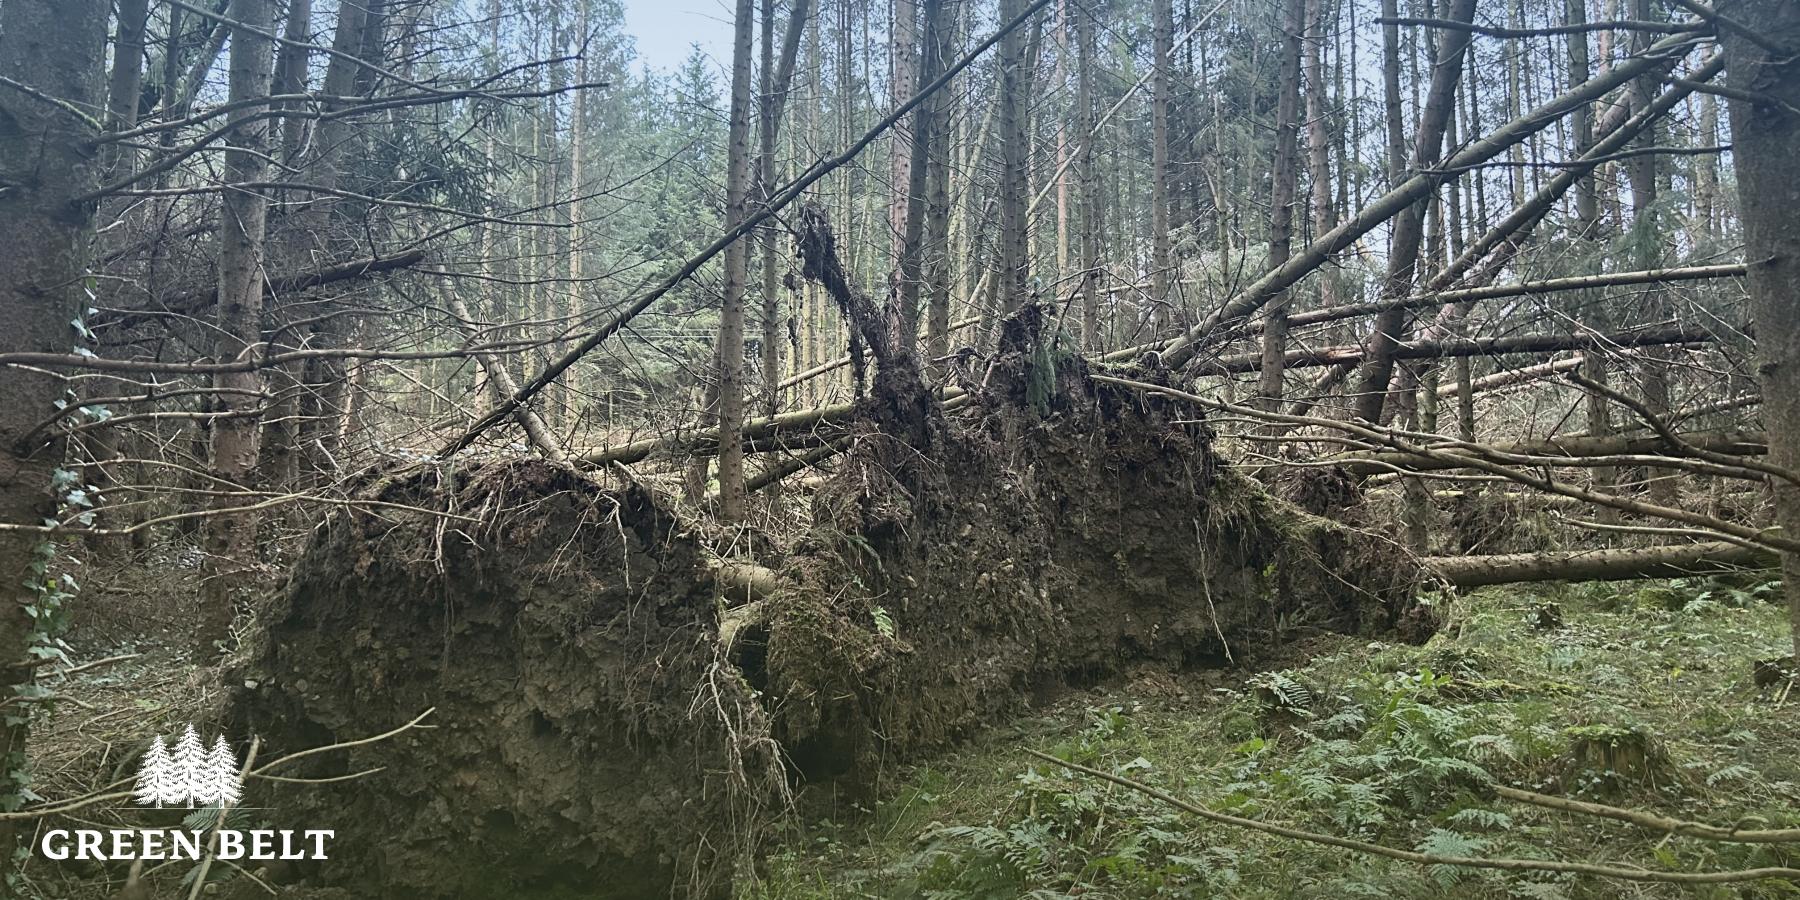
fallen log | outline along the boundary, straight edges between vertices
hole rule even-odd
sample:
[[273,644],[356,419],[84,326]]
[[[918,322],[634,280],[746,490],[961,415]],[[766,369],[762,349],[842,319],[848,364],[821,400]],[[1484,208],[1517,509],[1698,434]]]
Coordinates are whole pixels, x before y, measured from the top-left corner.
[[[1610,287],[1667,283],[1743,276],[1746,270],[1742,264],[1719,265],[1633,271],[1587,276],[1575,276],[1529,282],[1430,292],[1392,300],[1341,305],[1292,314],[1289,318],[1290,327],[1299,327],[1378,314],[1384,312],[1493,299]],[[1260,333],[1264,323],[1258,322],[1247,328],[1248,333]]]
[[[267,289],[271,294],[279,294],[415,266],[426,258],[426,250],[417,249],[390,256],[365,258],[323,267],[312,271],[292,273],[270,279]],[[149,319],[170,316],[193,316],[204,312],[216,304],[217,294],[216,288],[171,296],[163,299],[156,307],[130,308],[103,308],[90,327],[94,330],[127,327]]]
[[[1499,454],[1576,458],[1621,455],[1667,455],[1669,447],[1660,436],[1620,436],[1602,437],[1562,437],[1495,445],[1488,449]],[[1397,451],[1351,454],[1334,460],[1355,474],[1375,474],[1389,471],[1396,466],[1415,471],[1438,471],[1463,467],[1457,460],[1425,457]],[[1763,433],[1743,431],[1717,431],[1681,435],[1684,441],[1705,450],[1743,455],[1760,455],[1766,453],[1766,441]],[[1456,455],[1469,455],[1465,450],[1453,450]]]
[[1678,546],[1445,557],[1422,557],[1419,563],[1450,584],[1463,588],[1499,584],[1550,581],[1597,581],[1684,577],[1774,567],[1777,556],[1767,550],[1723,542],[1710,542]]
[[[1526,335],[1413,342],[1396,348],[1392,355],[1397,359],[1429,359],[1514,354],[1709,343],[1717,338],[1710,332],[1693,328],[1666,328],[1645,331],[1610,334]],[[1310,350],[1293,350],[1285,354],[1285,367],[1292,368],[1353,364],[1360,362],[1367,354],[1363,345],[1341,345]],[[1194,363],[1195,372],[1205,375],[1241,374],[1261,370],[1261,353],[1245,353]]]

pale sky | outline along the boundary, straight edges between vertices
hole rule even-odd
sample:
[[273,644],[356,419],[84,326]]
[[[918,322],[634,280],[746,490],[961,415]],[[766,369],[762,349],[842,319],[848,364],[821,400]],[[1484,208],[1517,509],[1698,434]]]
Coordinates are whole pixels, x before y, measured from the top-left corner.
[[728,65],[732,34],[731,20],[734,6],[729,0],[624,0],[627,33],[635,37],[641,65],[668,72],[679,66],[696,43],[713,58],[715,67]]

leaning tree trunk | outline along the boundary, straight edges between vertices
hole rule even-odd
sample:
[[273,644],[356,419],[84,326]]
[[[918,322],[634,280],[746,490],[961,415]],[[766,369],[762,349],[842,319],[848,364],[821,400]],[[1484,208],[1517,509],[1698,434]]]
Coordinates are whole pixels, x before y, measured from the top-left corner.
[[[0,344],[6,351],[68,352],[77,337],[68,325],[78,307],[92,207],[72,202],[90,190],[95,177],[93,150],[85,144],[92,134],[80,119],[13,88],[0,89],[0,254],[0,321],[5,324]],[[7,0],[0,8],[0,75],[76,109],[96,109],[101,101],[100,67],[110,4],[99,0]],[[66,388],[62,379],[26,367],[0,367],[0,523],[34,526],[57,511],[52,489],[63,453],[61,442],[31,439],[31,432],[53,413]],[[9,702],[31,681],[33,669],[18,665],[38,638],[41,577],[34,575],[34,563],[53,547],[40,532],[0,530],[0,691]],[[16,707],[0,727],[0,807],[15,808],[23,802],[26,776],[24,755],[29,717]],[[0,820],[0,865],[11,865],[18,837],[14,823]]]
[[[1800,473],[1800,308],[1800,216],[1800,182],[1794,175],[1800,164],[1800,48],[1800,5],[1788,0],[1740,0],[1719,5],[1719,12],[1748,27],[1749,35],[1731,27],[1721,27],[1729,84],[1734,91],[1753,92],[1730,99],[1730,115],[1753,320],[1755,324],[1770,463]],[[1800,487],[1778,479],[1774,484],[1776,520],[1787,534],[1800,533]],[[1784,553],[1783,566],[1796,656],[1800,656],[1800,554]]]

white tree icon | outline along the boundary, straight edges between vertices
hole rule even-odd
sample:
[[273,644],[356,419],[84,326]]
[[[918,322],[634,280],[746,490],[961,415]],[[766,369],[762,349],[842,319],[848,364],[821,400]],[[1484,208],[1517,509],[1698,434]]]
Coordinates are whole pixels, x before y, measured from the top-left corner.
[[194,800],[203,804],[234,805],[241,799],[241,785],[236,758],[221,734],[216,739],[211,750],[207,755],[202,770],[195,779]]
[[188,787],[186,774],[170,756],[166,745],[161,736],[153,739],[143,759],[137,779],[134,799],[141,804],[160,807],[165,803],[181,803],[188,797]]
[[175,745],[172,762],[178,777],[183,779],[182,792],[189,808],[193,807],[198,800],[202,806],[212,801],[206,796],[211,787],[207,773],[209,756],[191,722]]

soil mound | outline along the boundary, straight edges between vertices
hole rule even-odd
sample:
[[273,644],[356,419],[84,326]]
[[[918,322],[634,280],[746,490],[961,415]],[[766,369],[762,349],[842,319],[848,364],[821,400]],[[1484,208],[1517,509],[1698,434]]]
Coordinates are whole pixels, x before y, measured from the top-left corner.
[[421,469],[391,474],[361,490],[361,498],[389,505],[339,511],[322,524],[282,593],[258,617],[265,624],[226,683],[238,686],[231,711],[274,752],[318,746],[384,732],[435,706],[428,728],[389,741],[321,754],[304,776],[323,779],[378,768],[378,773],[344,783],[255,785],[277,817],[307,828],[334,828],[333,859],[317,876],[383,897],[581,896],[590,897],[727,896],[733,866],[748,857],[763,818],[784,788],[763,715],[734,669],[718,654],[718,594],[693,544],[673,517],[642,491],[607,492],[574,471],[544,463],[521,462],[459,471]]
[[[776,737],[801,773],[871,787],[884,763],[918,757],[1057,693],[1143,668],[1218,666],[1260,654],[1297,628],[1429,635],[1431,617],[1412,603],[1418,570],[1396,546],[1281,502],[1218,464],[1201,411],[1182,402],[1090,380],[1083,360],[1062,348],[1035,306],[1006,323],[999,355],[984,373],[964,379],[976,393],[973,415],[930,420],[925,448],[895,437],[906,429],[866,426],[816,502],[814,535],[785,569],[791,586],[744,633],[746,675],[767,693]],[[883,398],[878,378],[868,423],[905,404]]]

